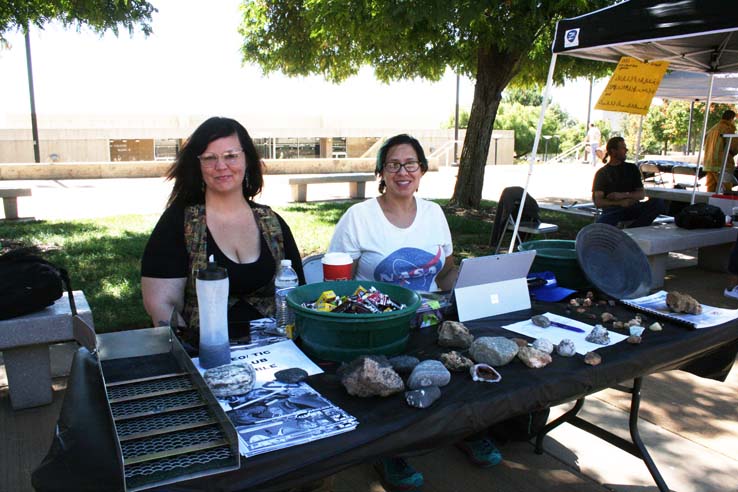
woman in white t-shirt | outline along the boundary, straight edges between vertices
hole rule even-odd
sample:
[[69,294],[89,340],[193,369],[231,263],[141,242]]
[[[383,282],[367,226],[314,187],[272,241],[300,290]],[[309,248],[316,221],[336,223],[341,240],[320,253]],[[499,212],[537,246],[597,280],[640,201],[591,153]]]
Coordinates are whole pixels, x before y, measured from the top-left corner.
[[[330,252],[347,252],[354,260],[354,279],[394,283],[418,291],[450,290],[454,285],[458,272],[452,254],[453,249],[450,231],[444,214],[438,204],[415,197],[422,177],[428,169],[428,162],[420,143],[410,135],[402,134],[388,139],[379,151],[375,173],[380,179],[379,190],[382,195],[352,206],[339,220],[329,247]],[[396,489],[416,489],[423,486],[424,477],[403,459],[394,457],[381,460],[374,466],[387,484]],[[458,441],[457,445],[475,464],[486,467],[498,464],[503,458],[491,440],[476,436],[469,440]]]
[[415,196],[422,177],[428,169],[428,162],[420,143],[409,135],[401,134],[388,139],[379,151],[375,173],[380,179],[379,188],[381,195],[352,206],[338,222],[328,250],[349,253],[355,262],[354,279],[359,280],[369,280],[393,283],[418,291],[448,290],[452,288],[458,272],[453,259],[451,234],[443,212],[438,205]]

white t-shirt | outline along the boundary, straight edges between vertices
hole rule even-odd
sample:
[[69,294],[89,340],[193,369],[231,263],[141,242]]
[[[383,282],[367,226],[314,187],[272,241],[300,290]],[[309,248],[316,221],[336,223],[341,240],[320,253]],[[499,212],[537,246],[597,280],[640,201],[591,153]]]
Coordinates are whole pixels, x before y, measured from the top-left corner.
[[587,134],[588,143],[591,145],[599,145],[601,141],[601,134],[600,130],[596,127],[590,127],[590,128]]
[[450,231],[445,217],[439,205],[416,197],[417,212],[413,222],[408,228],[399,228],[389,222],[385,216],[376,198],[370,199],[352,206],[339,220],[329,247],[329,252],[347,252],[354,260],[359,259],[355,280],[368,280],[392,283],[418,291],[432,291],[439,290],[434,279],[442,269],[447,256],[451,255],[453,250]]

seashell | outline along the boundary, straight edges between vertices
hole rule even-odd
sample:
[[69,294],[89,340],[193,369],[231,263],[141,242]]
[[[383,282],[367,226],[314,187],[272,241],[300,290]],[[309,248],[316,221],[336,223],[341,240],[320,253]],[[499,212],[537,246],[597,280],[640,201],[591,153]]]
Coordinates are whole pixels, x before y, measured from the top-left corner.
[[536,315],[531,318],[531,322],[535,325],[539,327],[545,327],[543,328],[550,326],[551,322],[550,322],[549,318],[543,315]]
[[603,323],[611,321],[615,319],[614,315],[608,312],[605,312],[601,314],[601,319]]
[[576,354],[575,343],[570,339],[562,339],[556,348],[558,354],[564,357],[571,357]]
[[595,352],[587,352],[589,353],[585,354],[584,361],[587,364],[594,366],[599,365],[602,361],[602,357],[598,354]]
[[629,327],[629,334],[632,336],[636,336],[640,337],[645,330],[642,326],[634,325]]
[[608,330],[603,326],[598,324],[594,326],[590,333],[586,336],[585,340],[589,342],[601,345],[608,345],[610,342]]
[[662,327],[659,322],[655,322],[649,326],[649,330],[652,331],[662,331]]
[[486,364],[481,363],[475,365],[470,368],[470,373],[472,377],[473,381],[489,382],[493,383],[498,382],[502,379],[500,374],[491,366]]

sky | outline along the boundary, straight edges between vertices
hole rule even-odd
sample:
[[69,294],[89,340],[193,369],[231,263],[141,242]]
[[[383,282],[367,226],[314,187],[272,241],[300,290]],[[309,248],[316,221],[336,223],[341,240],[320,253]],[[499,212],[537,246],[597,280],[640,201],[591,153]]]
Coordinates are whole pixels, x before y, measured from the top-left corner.
[[[454,114],[456,78],[450,71],[437,83],[420,80],[394,82],[388,85],[375,80],[371,68],[365,67],[358,75],[339,85],[325,81],[319,76],[291,78],[275,73],[265,76],[256,65],[243,65],[239,50],[242,39],[237,30],[240,19],[239,0],[151,0],[158,11],[152,19],[153,34],[147,38],[138,30],[131,36],[123,29],[117,38],[112,32],[101,36],[84,27],[79,31],[52,23],[44,29],[32,28],[30,35],[36,107],[38,115],[164,115],[251,115],[263,125],[281,127],[293,126],[300,116],[320,117],[326,126],[377,126],[391,118],[393,127],[438,128]],[[24,38],[20,32],[6,33],[11,49],[0,49],[0,127],[8,128],[30,112]],[[580,81],[555,90],[552,97],[576,118],[586,121],[588,85]],[[461,108],[470,108],[473,95],[473,81],[461,77],[459,95]]]

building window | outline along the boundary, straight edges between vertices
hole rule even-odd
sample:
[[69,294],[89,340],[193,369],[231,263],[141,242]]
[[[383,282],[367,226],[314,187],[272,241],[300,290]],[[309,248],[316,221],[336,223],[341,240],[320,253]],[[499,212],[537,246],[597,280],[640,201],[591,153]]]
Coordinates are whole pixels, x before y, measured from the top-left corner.
[[179,151],[179,140],[175,139],[155,139],[154,159],[158,161],[160,160],[171,161],[175,160]]
[[276,152],[276,158],[283,159],[308,158],[320,158],[320,138],[277,138],[275,146]]
[[343,158],[347,157],[347,141],[345,137],[332,137],[332,152],[331,154],[333,158]]

